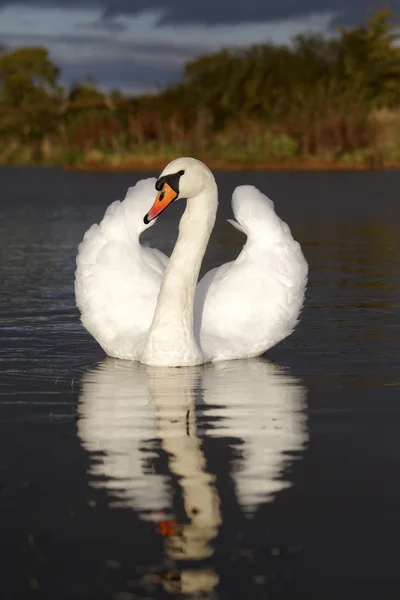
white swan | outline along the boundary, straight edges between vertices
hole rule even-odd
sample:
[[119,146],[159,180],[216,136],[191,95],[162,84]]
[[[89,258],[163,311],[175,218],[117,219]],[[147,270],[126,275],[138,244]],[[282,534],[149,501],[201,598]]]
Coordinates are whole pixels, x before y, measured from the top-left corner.
[[[201,162],[192,158],[181,158],[173,161],[166,167],[157,182],[153,179],[142,181],[129,190],[125,201],[111,205],[99,226],[95,225],[88,231],[79,249],[75,284],[77,304],[81,311],[83,324],[110,356],[157,366],[190,366],[206,362],[259,356],[291,333],[296,325],[303,303],[307,279],[308,267],[299,245],[293,238],[287,225],[275,214],[273,202],[252,186],[239,186],[233,194],[232,205],[236,221],[230,222],[247,235],[247,242],[237,259],[211,271],[197,284],[201,264],[215,220],[218,201],[217,185],[211,171]],[[180,222],[178,238],[170,260],[158,251],[143,247],[139,242],[140,233],[174,201],[180,198],[187,198],[187,206]],[[159,192],[152,206],[152,188],[154,184]]]

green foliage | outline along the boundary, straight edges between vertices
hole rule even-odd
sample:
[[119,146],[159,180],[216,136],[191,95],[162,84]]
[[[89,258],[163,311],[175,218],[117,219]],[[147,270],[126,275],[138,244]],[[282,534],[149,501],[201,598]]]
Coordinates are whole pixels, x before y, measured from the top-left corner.
[[353,82],[354,86],[364,93],[367,100],[374,106],[394,106],[400,101],[400,49],[396,42],[400,37],[390,19],[392,15],[390,11],[384,10],[376,13],[364,24],[348,30],[341,28],[339,30],[341,34],[338,65],[339,69],[339,75],[346,82]]
[[285,134],[280,134],[282,135],[276,137],[271,140],[271,152],[274,157],[278,158],[289,159],[294,158],[297,152],[298,148],[296,141]]
[[50,61],[46,48],[36,47],[22,48],[0,55],[0,98],[2,102],[13,107],[18,108],[34,104],[41,104],[58,95],[61,91],[57,86],[57,80],[60,70]]
[[59,69],[52,62],[46,49],[40,47],[22,48],[9,52],[0,48],[0,161],[61,162],[76,164],[82,161],[94,163],[123,161],[125,157],[139,156],[146,160],[152,157],[170,158],[180,152],[247,161],[285,161],[313,156],[339,158],[352,165],[400,155],[400,49],[394,15],[387,10],[374,13],[363,24],[350,28],[339,28],[336,36],[328,38],[315,34],[300,34],[288,45],[261,44],[242,49],[218,51],[187,63],[181,83],[169,87],[158,94],[129,98],[116,89],[105,95],[92,80],[77,83],[64,91],[58,83]]

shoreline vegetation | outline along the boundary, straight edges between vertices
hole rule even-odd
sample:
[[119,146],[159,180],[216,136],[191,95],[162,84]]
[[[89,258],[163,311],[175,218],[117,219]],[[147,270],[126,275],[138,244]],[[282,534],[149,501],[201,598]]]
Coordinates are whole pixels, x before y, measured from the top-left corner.
[[69,170],[160,170],[176,156],[196,156],[214,170],[345,170],[400,169],[400,37],[393,12],[386,10],[372,13],[362,24],[348,28],[339,27],[336,36],[326,37],[319,34],[303,34],[295,37],[289,45],[275,45],[268,42],[246,48],[225,50],[199,57],[186,64],[180,81],[155,94],[125,96],[118,89],[105,93],[90,79],[65,88],[59,84],[60,71],[44,47],[0,48],[0,165],[29,165],[60,166]]
[[[356,171],[379,170],[400,170],[400,162],[383,163],[371,161],[360,162],[320,161],[313,158],[309,160],[274,162],[260,162],[232,161],[204,156],[195,156],[204,162],[212,171],[263,171],[267,172],[292,171]],[[147,160],[139,159],[130,159],[113,162],[85,162],[75,165],[61,165],[65,171],[81,171],[85,172],[102,171],[107,172],[162,171],[171,158],[169,157],[164,160],[160,158]],[[178,153],[177,157],[182,155]]]

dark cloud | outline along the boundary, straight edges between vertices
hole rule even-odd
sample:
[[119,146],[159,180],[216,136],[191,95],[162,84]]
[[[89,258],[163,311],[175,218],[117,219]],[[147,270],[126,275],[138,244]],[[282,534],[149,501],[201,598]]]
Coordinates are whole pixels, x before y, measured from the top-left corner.
[[[177,24],[181,23],[204,24],[228,24],[242,22],[272,21],[306,16],[312,13],[332,12],[337,15],[336,19],[344,24],[360,21],[373,8],[381,8],[387,5],[387,0],[254,0],[150,0],[93,0],[0,0],[0,6],[22,5],[32,7],[92,8],[101,10],[105,19],[111,18],[118,15],[135,15],[145,12],[153,11],[159,13],[159,24]],[[400,0],[391,0],[390,4],[393,10],[400,10]]]
[[[179,0],[152,0],[151,5],[153,11],[160,11],[160,24],[187,23],[218,24],[244,22],[272,21],[306,16],[312,13],[332,12],[338,14],[338,19],[345,22],[361,21],[374,4],[374,0],[246,0],[203,0],[199,1]],[[109,0],[105,9],[105,16],[113,16],[119,14],[129,14],[149,11],[149,0]],[[376,0],[375,7],[385,7],[388,3],[384,0]],[[400,9],[400,0],[392,0],[391,5],[393,9]]]
[[[372,7],[379,8],[385,6],[386,0],[285,0],[0,0],[0,8],[14,6],[32,8],[94,9],[98,12],[88,22],[76,25],[75,35],[40,35],[33,32],[29,34],[2,34],[1,43],[11,47],[30,44],[46,45],[50,50],[52,58],[62,68],[62,78],[64,82],[80,81],[90,74],[105,87],[121,87],[127,91],[154,90],[180,78],[184,62],[211,50],[200,38],[198,46],[179,44],[179,35],[174,35],[169,43],[162,44],[157,42],[157,32],[146,43],[135,43],[134,33],[129,41],[118,39],[125,27],[123,18],[151,11],[158,16],[158,25],[217,25],[253,22],[267,22],[303,17],[313,13],[331,12],[337,22],[348,24],[361,21]],[[400,0],[390,0],[392,9],[400,10]]]
[[170,66],[166,68],[155,63],[149,67],[148,63],[140,60],[116,59],[100,62],[94,59],[79,64],[72,62],[63,65],[62,72],[62,79],[69,83],[78,82],[82,82],[89,76],[99,83],[103,89],[108,89],[117,88],[130,93],[142,93],[148,91],[156,91],[163,88],[172,81],[179,78],[181,74],[181,69],[176,66]]
[[[148,43],[122,42],[114,41],[110,46],[110,39],[100,32],[95,39],[87,37],[83,34],[78,33],[69,35],[45,35],[32,33],[28,35],[10,34],[4,37],[5,44],[10,47],[17,47],[21,45],[44,45],[49,48],[52,59],[61,69],[61,78],[63,82],[68,84],[84,80],[88,77],[94,78],[104,89],[117,87],[129,92],[156,91],[181,78],[185,61],[195,57],[205,52],[205,46],[195,45],[188,47],[182,44],[149,42]],[[64,55],[64,47],[74,48],[74,52]]]
[[97,31],[101,32],[106,31],[110,33],[118,33],[122,32],[127,28],[121,23],[113,20],[107,19],[100,20],[94,21],[87,23],[74,25],[76,29],[80,29],[88,31]]

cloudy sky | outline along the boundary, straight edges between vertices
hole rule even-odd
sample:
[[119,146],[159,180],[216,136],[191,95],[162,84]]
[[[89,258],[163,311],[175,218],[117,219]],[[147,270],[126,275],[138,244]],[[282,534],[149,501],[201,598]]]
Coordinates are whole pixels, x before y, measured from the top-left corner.
[[[0,43],[10,48],[25,45],[45,45],[50,51],[52,59],[62,68],[62,81],[68,83],[83,79],[89,75],[95,78],[104,89],[118,87],[130,93],[155,90],[178,78],[186,60],[222,47],[246,45],[267,40],[286,42],[298,32],[314,30],[327,32],[337,23],[350,24],[361,21],[371,6],[380,7],[386,3],[382,0],[0,0]],[[400,0],[391,0],[392,8],[400,10]]]

